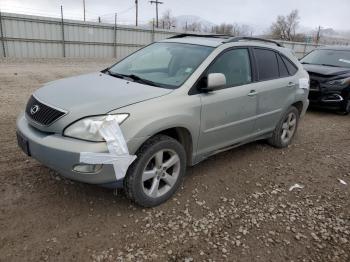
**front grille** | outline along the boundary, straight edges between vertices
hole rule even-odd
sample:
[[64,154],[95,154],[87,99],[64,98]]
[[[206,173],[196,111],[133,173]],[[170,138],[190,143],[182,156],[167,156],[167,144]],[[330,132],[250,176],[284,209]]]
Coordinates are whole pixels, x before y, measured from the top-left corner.
[[51,107],[42,103],[39,101],[33,96],[32,95],[28,102],[26,108],[26,113],[29,118],[41,125],[48,126],[61,117],[67,113]]

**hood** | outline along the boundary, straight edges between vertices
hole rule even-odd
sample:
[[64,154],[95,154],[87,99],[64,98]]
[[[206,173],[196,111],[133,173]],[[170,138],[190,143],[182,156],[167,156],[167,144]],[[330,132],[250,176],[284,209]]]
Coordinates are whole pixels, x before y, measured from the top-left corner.
[[310,73],[322,75],[331,77],[334,76],[342,75],[348,73],[350,73],[350,68],[337,67],[325,66],[321,65],[303,64],[304,69]]
[[47,83],[45,86],[37,90],[34,94],[40,101],[77,115],[80,111],[84,116],[93,115],[104,114],[116,109],[129,105],[165,95],[173,90],[146,85],[117,78],[101,73],[92,73],[84,75],[68,78]]
[[48,83],[43,87],[37,90],[34,95],[39,101],[50,106],[67,111],[67,114],[59,120],[48,126],[42,126],[33,121],[28,119],[32,126],[45,132],[61,132],[66,126],[80,118],[95,115],[101,115],[126,106],[169,94],[174,90],[141,84],[114,77],[101,73],[93,73],[84,75],[58,80]]

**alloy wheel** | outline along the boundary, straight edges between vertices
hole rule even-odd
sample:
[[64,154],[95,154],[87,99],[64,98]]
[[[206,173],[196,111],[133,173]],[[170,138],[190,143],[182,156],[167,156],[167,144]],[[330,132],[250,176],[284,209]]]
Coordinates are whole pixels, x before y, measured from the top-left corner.
[[284,122],[283,123],[282,128],[281,139],[283,143],[287,144],[292,138],[295,132],[297,123],[297,117],[294,112],[292,112],[288,114]]
[[178,155],[175,151],[168,149],[162,149],[152,156],[149,160],[146,166],[143,171],[142,176],[142,186],[144,193],[148,196],[152,198],[157,198],[167,193],[176,183],[178,179],[180,172],[180,165],[181,167],[180,159]]

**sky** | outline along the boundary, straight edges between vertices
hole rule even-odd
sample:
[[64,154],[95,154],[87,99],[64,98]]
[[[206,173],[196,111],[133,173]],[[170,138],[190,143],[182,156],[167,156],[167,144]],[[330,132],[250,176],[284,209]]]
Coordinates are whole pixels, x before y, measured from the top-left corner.
[[[350,24],[348,20],[350,8],[350,0],[243,0],[217,0],[213,1],[205,0],[160,0],[165,3],[159,6],[159,10],[160,14],[169,9],[174,16],[187,15],[196,15],[215,24],[224,23],[222,22],[247,24],[258,27],[263,27],[268,28],[278,15],[285,15],[289,13],[294,9],[298,9],[300,14],[300,26],[311,29],[316,29],[319,25],[324,28],[332,28],[338,30],[350,30]],[[0,0],[0,10],[4,12],[14,12],[53,16],[58,16],[60,13],[60,5],[63,5],[65,17],[75,19],[82,19],[83,15],[83,0]],[[97,16],[101,16],[102,21],[113,21],[115,12],[118,12],[118,21],[121,23],[133,23],[135,20],[135,0],[86,0],[86,15],[88,20],[97,20]],[[140,23],[146,23],[155,17],[155,6],[150,4],[148,0],[139,0],[139,17]]]

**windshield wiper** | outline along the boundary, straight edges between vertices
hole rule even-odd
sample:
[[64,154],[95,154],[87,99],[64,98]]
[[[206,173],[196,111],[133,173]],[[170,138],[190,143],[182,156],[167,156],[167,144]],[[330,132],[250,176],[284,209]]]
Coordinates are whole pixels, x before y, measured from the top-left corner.
[[137,82],[153,86],[158,87],[162,87],[162,86],[150,80],[144,79],[134,74],[128,74],[130,75],[125,74],[121,74],[110,71],[112,70],[107,70],[108,74],[112,76],[123,79],[128,78],[134,81],[135,82]]
[[126,77],[131,79],[135,82],[137,82],[145,84],[150,85],[157,87],[161,87],[162,86],[150,80],[144,79],[134,74],[126,75],[122,74],[124,75],[121,76]]
[[320,64],[323,66],[335,67],[339,67],[339,66],[327,64]]
[[301,62],[301,64],[317,65],[327,66],[332,67],[339,67],[339,66],[328,64],[317,64],[305,62]]
[[112,72],[113,71],[107,70],[108,74],[115,77],[119,78],[124,79],[124,75]]

